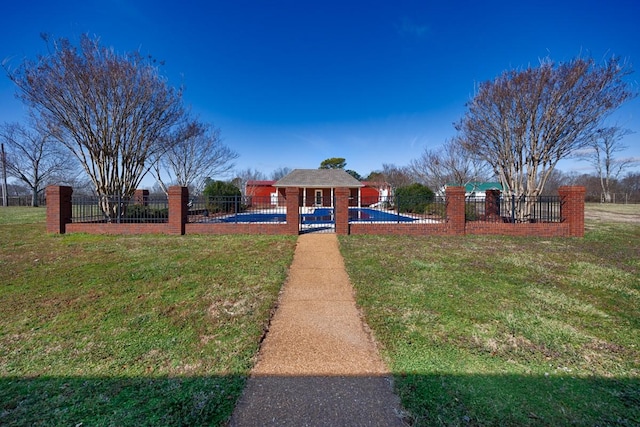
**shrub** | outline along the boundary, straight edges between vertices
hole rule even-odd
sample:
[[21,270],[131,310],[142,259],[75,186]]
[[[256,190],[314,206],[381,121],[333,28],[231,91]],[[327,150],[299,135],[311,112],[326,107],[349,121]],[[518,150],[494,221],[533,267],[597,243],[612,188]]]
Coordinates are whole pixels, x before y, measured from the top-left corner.
[[165,222],[168,218],[168,208],[156,208],[140,205],[128,205],[122,218],[128,222],[135,222],[139,223],[150,222]]
[[438,216],[444,218],[446,215],[446,205],[443,203],[434,202],[430,202],[426,205],[424,213],[427,215]]
[[398,188],[395,192],[395,200],[399,212],[408,213],[425,213],[427,206],[433,202],[434,194],[432,190],[421,184],[417,183]]
[[475,203],[465,203],[465,220],[468,221],[474,221],[478,220],[478,216]]
[[227,212],[233,212],[240,211],[241,197],[241,192],[236,186],[229,182],[219,181],[211,181],[206,186],[203,193],[207,201],[207,208],[210,213]]

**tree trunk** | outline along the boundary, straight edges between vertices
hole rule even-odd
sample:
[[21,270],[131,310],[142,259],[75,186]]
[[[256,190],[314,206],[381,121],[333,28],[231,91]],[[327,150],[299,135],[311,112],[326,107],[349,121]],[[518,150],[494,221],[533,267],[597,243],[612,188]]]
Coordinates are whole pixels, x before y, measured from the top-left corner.
[[33,187],[32,190],[32,195],[31,206],[33,207],[37,207],[38,205],[38,189],[35,187]]

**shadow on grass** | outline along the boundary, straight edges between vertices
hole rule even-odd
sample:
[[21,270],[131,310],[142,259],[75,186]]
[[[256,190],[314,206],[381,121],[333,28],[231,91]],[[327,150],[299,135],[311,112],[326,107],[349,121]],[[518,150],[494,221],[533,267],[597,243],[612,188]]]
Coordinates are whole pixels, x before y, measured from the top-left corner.
[[[640,425],[640,378],[573,378],[568,375],[534,376],[502,375],[428,375],[408,374],[395,377],[396,389],[407,411],[405,422],[418,426],[441,425]],[[0,425],[14,426],[41,425],[125,426],[226,425],[247,380],[241,376],[214,377],[142,378],[0,378]],[[383,377],[269,377],[260,381],[243,399],[243,410],[253,406],[254,413],[263,415],[260,419],[249,412],[233,418],[243,422],[234,425],[299,425],[302,419],[309,425],[392,425],[382,419],[366,420],[374,406],[391,404],[375,396]]]
[[539,426],[589,425],[630,426],[640,425],[640,378],[575,378],[565,374],[544,376],[500,375],[406,375],[396,376],[396,389],[416,425],[495,425],[520,426],[524,425]]
[[217,377],[135,378],[90,378],[48,377],[28,378],[0,377],[0,425],[5,426],[152,426],[200,426],[220,425],[229,418],[247,379],[241,376],[221,376]]

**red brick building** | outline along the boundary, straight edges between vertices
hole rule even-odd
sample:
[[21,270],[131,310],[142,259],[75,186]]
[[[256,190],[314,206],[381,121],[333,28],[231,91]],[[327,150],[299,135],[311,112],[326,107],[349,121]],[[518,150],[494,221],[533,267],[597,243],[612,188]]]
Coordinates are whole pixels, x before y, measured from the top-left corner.
[[251,198],[265,204],[268,200],[271,205],[281,205],[284,198],[284,192],[279,193],[277,188],[274,187],[276,180],[248,180],[245,186],[245,195]]
[[386,200],[391,194],[391,189],[388,183],[362,182],[340,169],[296,169],[286,176],[277,181],[272,180],[248,181],[245,190],[245,195],[264,200],[270,199],[272,205],[282,204],[286,187],[298,187],[302,206],[315,206],[332,207],[335,188],[348,188],[350,192],[350,206],[370,206]]

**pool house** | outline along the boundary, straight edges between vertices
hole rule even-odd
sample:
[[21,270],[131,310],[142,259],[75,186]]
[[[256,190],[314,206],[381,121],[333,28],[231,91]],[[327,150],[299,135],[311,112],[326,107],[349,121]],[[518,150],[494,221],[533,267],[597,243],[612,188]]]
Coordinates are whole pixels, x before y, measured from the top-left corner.
[[282,192],[287,188],[299,188],[300,208],[315,208],[322,207],[333,208],[335,204],[335,188],[348,188],[350,193],[349,198],[349,205],[360,207],[362,203],[361,194],[361,190],[365,185],[342,169],[296,169],[273,184],[273,187]]

